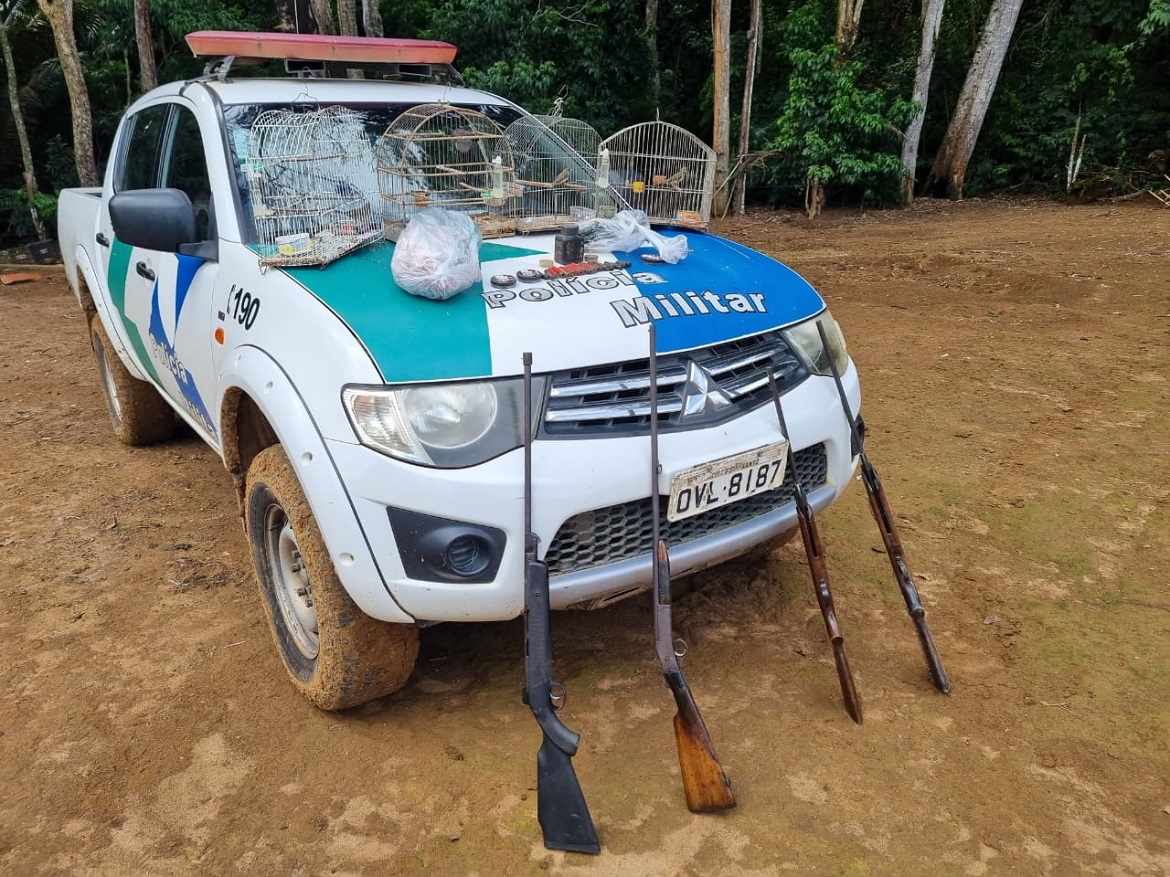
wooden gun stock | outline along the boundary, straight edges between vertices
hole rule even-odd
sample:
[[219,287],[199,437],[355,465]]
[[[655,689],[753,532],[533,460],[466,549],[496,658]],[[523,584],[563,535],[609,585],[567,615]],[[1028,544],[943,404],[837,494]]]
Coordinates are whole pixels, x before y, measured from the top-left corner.
[[658,540],[656,550],[655,591],[660,595],[665,588],[666,602],[659,596],[656,601],[656,617],[655,630],[656,646],[666,683],[674,697],[677,709],[673,722],[685,797],[689,809],[693,812],[714,812],[733,808],[736,804],[729,781],[716,755],[707,729],[677,660],[670,626],[670,580],[668,550],[665,540]]

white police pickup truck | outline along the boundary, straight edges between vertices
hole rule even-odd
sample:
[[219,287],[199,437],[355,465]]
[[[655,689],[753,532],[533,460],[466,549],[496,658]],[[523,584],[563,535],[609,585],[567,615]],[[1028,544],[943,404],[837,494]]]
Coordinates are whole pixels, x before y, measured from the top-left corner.
[[[311,77],[235,78],[221,73],[160,87],[133,103],[119,126],[102,187],[61,193],[60,242],[70,283],[88,317],[93,349],[117,437],[131,446],[166,440],[181,419],[220,454],[237,487],[264,605],[280,654],[297,688],[322,709],[339,709],[389,694],[404,685],[416,660],[419,628],[432,623],[507,620],[524,612],[523,352],[534,362],[533,528],[551,576],[551,608],[594,608],[651,586],[648,322],[656,326],[659,398],[661,526],[678,576],[733,558],[796,528],[792,471],[784,471],[785,445],[769,390],[769,371],[778,382],[801,481],[816,511],[835,501],[854,471],[849,434],[828,362],[838,364],[853,412],[859,409],[859,384],[837,325],[811,285],[781,263],[701,230],[686,229],[688,255],[675,265],[627,251],[602,255],[629,266],[503,288],[490,280],[550,264],[555,242],[551,231],[482,242],[480,283],[444,302],[404,294],[390,274],[394,242],[375,242],[322,267],[273,267],[262,264],[242,145],[262,111],[305,104],[354,108],[371,120],[371,137],[411,106],[444,102],[489,114],[503,125],[527,115],[501,98],[450,82]],[[757,450],[750,467],[734,471],[725,461]]]

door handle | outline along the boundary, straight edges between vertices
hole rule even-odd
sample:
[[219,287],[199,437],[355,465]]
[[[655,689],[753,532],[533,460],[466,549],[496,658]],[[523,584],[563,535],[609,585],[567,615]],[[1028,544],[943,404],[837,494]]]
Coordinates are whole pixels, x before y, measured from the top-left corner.
[[155,280],[156,276],[155,272],[142,261],[136,262],[135,270],[140,276],[148,280],[153,281]]
[[101,246],[108,248],[110,244],[108,239],[103,233],[99,232],[96,235],[96,242]]

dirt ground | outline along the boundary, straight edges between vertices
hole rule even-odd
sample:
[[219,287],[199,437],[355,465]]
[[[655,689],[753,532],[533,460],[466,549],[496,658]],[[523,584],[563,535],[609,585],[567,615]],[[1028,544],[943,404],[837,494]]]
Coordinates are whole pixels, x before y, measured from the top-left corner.
[[189,435],[157,447],[130,450],[113,440],[80,314],[62,277],[0,289],[0,425],[0,632],[6,693],[0,701],[0,873],[146,875],[604,874],[609,875],[908,875],[1057,874],[1168,875],[1170,858],[1170,212],[1154,204],[923,203],[905,212],[832,214],[812,225],[792,214],[758,213],[716,229],[785,260],[827,295],[861,371],[871,458],[882,475],[954,690],[948,697],[932,689],[859,483],[819,520],[847,648],[866,711],[863,726],[846,717],[799,539],[758,559],[703,573],[675,612],[690,649],[683,664],[739,801],[733,812],[692,816],[684,805],[671,724],[674,708],[654,659],[649,598],[554,618],[556,670],[571,692],[563,717],[584,739],[575,763],[604,847],[597,858],[545,851],[535,817],[536,726],[520,700],[522,623],[427,628],[415,676],[400,695],[341,715],[319,712],[293,692],[268,637],[229,478],[216,456]]

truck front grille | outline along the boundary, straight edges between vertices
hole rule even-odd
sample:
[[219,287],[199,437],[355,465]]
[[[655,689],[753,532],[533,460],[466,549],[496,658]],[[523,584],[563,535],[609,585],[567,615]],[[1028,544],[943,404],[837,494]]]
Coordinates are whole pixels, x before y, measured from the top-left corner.
[[[777,330],[688,352],[657,357],[659,427],[663,432],[704,427],[730,420],[770,401],[769,370],[774,374],[781,394],[788,391],[808,377],[808,372]],[[648,358],[552,373],[541,429],[542,437],[561,438],[649,435],[649,396],[650,378]],[[695,367],[700,367],[712,393],[722,400],[718,405],[703,405],[704,411],[687,413],[686,406],[696,400],[686,398]]]
[[[558,575],[613,563],[650,553],[652,546],[651,500],[646,498],[578,514],[563,523],[550,545],[545,558],[551,575]],[[780,508],[794,501],[793,467],[789,467],[782,484],[774,489],[674,523],[666,520],[666,498],[660,502],[660,533],[669,545],[675,546],[730,528]],[[794,452],[795,465],[806,493],[824,485],[827,479],[827,456],[823,443]]]

